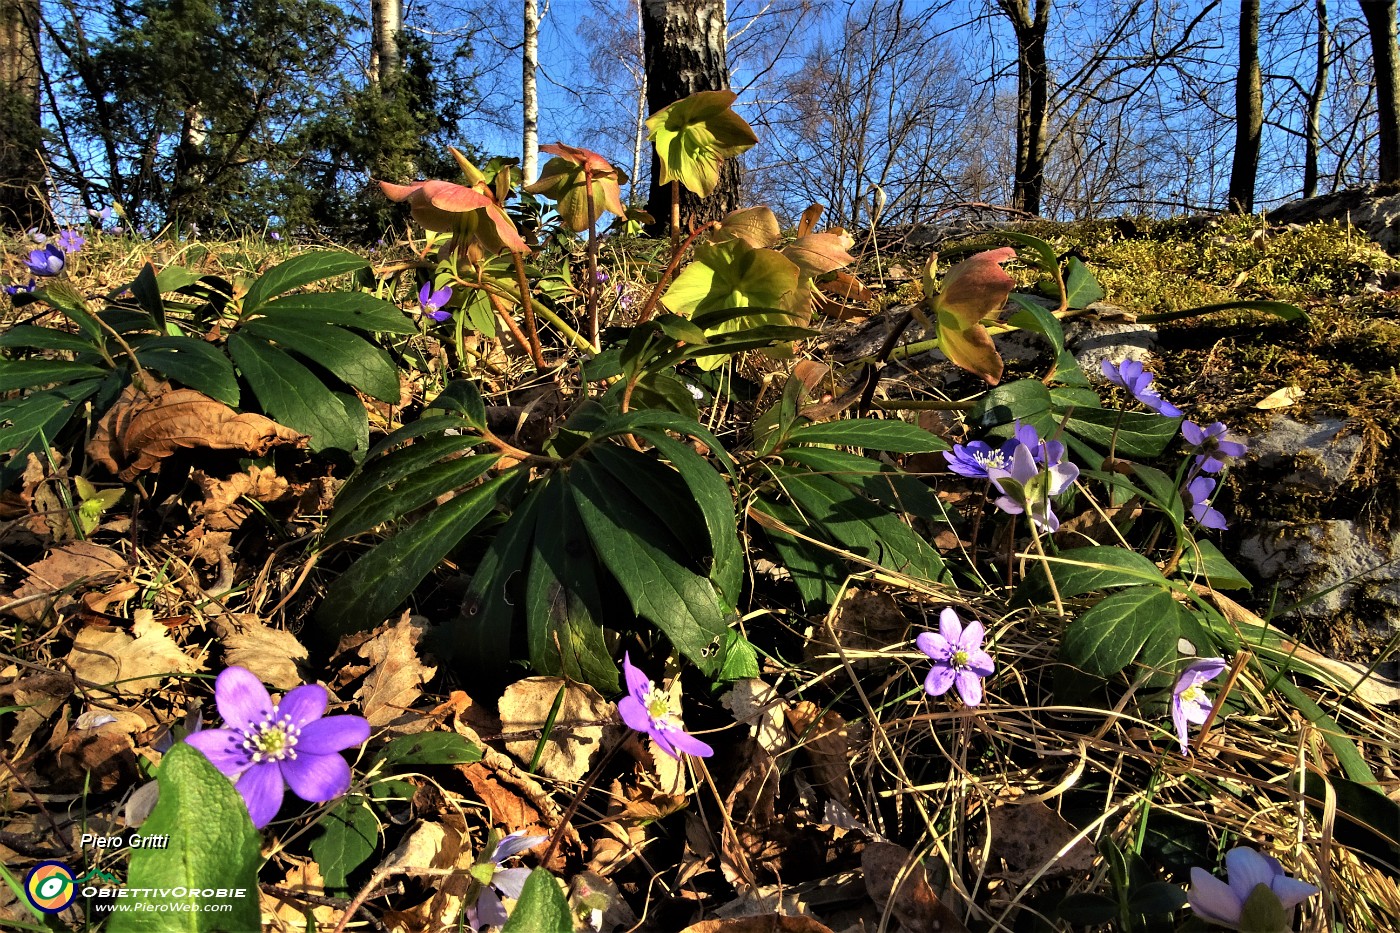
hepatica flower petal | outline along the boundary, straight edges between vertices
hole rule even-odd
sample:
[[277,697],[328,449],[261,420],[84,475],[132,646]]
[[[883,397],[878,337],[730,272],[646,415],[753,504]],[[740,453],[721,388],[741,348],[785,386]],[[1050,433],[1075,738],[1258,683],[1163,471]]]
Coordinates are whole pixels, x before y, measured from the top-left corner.
[[630,653],[624,656],[623,671],[628,693],[618,704],[619,715],[628,726],[651,737],[666,754],[678,759],[682,752],[702,757],[713,755],[713,748],[686,732],[678,715],[671,710],[669,696],[657,687],[640,671],[630,664]]
[[1194,519],[1203,527],[1216,530],[1224,530],[1228,527],[1224,515],[1212,507],[1211,502],[1218,482],[1204,474],[1193,479],[1188,483],[1185,491],[1188,506]]
[[215,686],[216,704],[227,727],[195,732],[186,741],[206,755],[218,770],[236,781],[235,786],[247,804],[254,825],[262,829],[278,814],[287,785],[301,798],[313,802],[325,802],[348,791],[351,782],[350,768],[339,752],[366,742],[370,733],[369,723],[361,717],[344,715],[324,717],[330,699],[324,687],[314,684],[300,686],[287,693],[277,705],[257,677],[245,668],[231,667],[220,673]]
[[[1239,929],[1245,904],[1257,888],[1261,885],[1276,897],[1284,912],[1290,912],[1300,903],[1319,892],[1316,886],[1288,877],[1279,861],[1242,845],[1231,850],[1225,857],[1228,884],[1219,880],[1200,867],[1192,868],[1188,902],[1197,916],[1206,921],[1232,929]],[[1291,915],[1288,919],[1288,929],[1293,925]]]
[[63,270],[65,263],[65,252],[54,244],[50,243],[39,249],[30,251],[24,264],[37,275],[47,277],[54,276]]
[[982,679],[995,672],[994,660],[983,649],[985,631],[981,623],[975,619],[965,626],[950,606],[941,612],[939,631],[922,633],[916,639],[916,646],[933,660],[933,666],[925,680],[925,691],[932,696],[938,696],[955,687],[964,703],[969,706],[979,705],[983,697]]
[[451,312],[443,310],[452,297],[452,289],[448,285],[433,291],[432,282],[425,282],[418,295],[419,302],[424,314],[434,320],[439,322],[448,320],[451,316]]
[[1179,677],[1173,691],[1171,714],[1183,756],[1189,751],[1189,724],[1199,725],[1205,722],[1213,705],[1213,701],[1203,688],[1204,683],[1216,677],[1226,669],[1226,663],[1223,658],[1208,658],[1194,661],[1185,668]]
[[1150,387],[1155,379],[1153,373],[1146,371],[1142,362],[1126,359],[1115,364],[1105,360],[1101,362],[1101,372],[1109,382],[1126,390],[1140,403],[1149,409],[1166,417],[1179,417],[1183,414],[1180,409],[1161,398],[1160,394]]
[[1184,421],[1181,426],[1181,432],[1186,441],[1199,451],[1195,464],[1199,471],[1212,474],[1217,473],[1224,467],[1227,458],[1237,458],[1243,456],[1248,450],[1247,445],[1237,440],[1230,440],[1228,427],[1220,422],[1215,422],[1203,428],[1191,421]]

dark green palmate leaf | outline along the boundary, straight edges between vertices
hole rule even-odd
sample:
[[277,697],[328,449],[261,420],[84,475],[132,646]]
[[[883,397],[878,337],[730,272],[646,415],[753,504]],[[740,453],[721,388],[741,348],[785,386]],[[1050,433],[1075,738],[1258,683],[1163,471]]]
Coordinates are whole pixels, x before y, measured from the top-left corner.
[[1134,586],[1107,596],[1070,624],[1066,630],[1062,650],[1064,658],[1069,664],[1104,678],[1124,669],[1142,653],[1145,664],[1161,668],[1175,658],[1177,641],[1183,629],[1185,611],[1173,598],[1169,590],[1155,586]]
[[97,392],[104,383],[102,379],[90,379],[0,403],[0,452],[14,450],[13,454],[0,467],[0,487],[7,486],[23,472],[29,453],[43,450],[66,425],[83,401]]
[[[461,451],[465,438],[447,436],[433,440],[456,442],[434,446],[431,441],[413,445],[382,466],[393,466],[400,474],[382,482],[365,482],[384,479],[385,470],[360,475],[356,489],[348,486],[335,503],[332,515],[323,532],[323,541],[329,543],[359,534],[413,511],[454,490],[464,488],[479,478],[499,460],[499,454],[494,453],[440,460],[443,447]],[[435,455],[430,459],[419,454]]]
[[519,899],[500,933],[573,933],[574,924],[567,900],[551,873],[541,867],[532,871],[525,882]]
[[319,322],[299,320],[290,314],[256,318],[240,327],[239,332],[261,338],[315,362],[347,384],[381,401],[397,404],[400,394],[397,368],[388,353],[352,331]]
[[[660,513],[675,511],[675,502],[645,502],[635,496],[629,485],[594,463],[582,459],[571,468],[570,490],[597,557],[626,592],[634,612],[662,629],[674,645],[706,674],[717,674],[722,662],[718,648],[721,644],[727,623],[714,585],[704,576],[677,560],[676,556],[691,550],[675,537]],[[668,468],[651,460],[653,470],[670,472]]]
[[472,529],[497,506],[497,494],[509,478],[509,474],[492,479],[459,495],[426,515],[362,557],[333,583],[317,613],[317,620],[334,634],[358,631],[382,622]]
[[43,386],[71,382],[81,379],[104,376],[109,371],[101,367],[80,363],[49,360],[0,360],[0,392],[37,389]]
[[529,565],[525,598],[529,653],[532,666],[539,674],[563,676],[614,693],[618,688],[618,673],[603,638],[603,608],[598,589],[597,568],[589,539],[573,501],[567,477],[557,473],[545,480],[531,493],[540,499],[539,514],[549,526],[536,532]]
[[413,334],[419,332],[413,322],[392,303],[363,292],[327,292],[301,294],[282,297],[268,303],[259,309],[259,313],[280,320],[294,320],[351,328],[367,332],[398,334]]
[[365,798],[357,795],[344,797],[325,817],[320,834],[311,842],[310,847],[320,869],[327,889],[343,891],[347,886],[347,876],[372,855],[378,844],[378,823]]
[[921,428],[901,421],[858,418],[847,420],[809,424],[793,429],[787,436],[785,444],[834,445],[900,453],[938,452],[950,449],[949,445],[939,437]]
[[132,341],[136,356],[143,367],[151,369],[230,406],[237,406],[240,397],[237,378],[229,358],[212,345],[202,340],[186,337],[165,336]]
[[1062,551],[1051,559],[1036,564],[1018,590],[1018,594],[1032,601],[1043,602],[1053,597],[1046,575],[1047,568],[1055,584],[1055,590],[1061,599],[1069,599],[1109,587],[1157,585],[1165,589],[1168,585],[1158,567],[1141,554],[1116,547],[1096,546]]
[[375,760],[390,769],[404,766],[462,764],[477,762],[483,757],[481,749],[458,734],[449,732],[424,732],[395,737],[375,756]]
[[265,273],[250,286],[242,302],[244,315],[257,311],[274,298],[294,289],[311,283],[366,267],[369,262],[364,258],[348,251],[320,251],[302,254],[279,264]]
[[[848,572],[843,560],[830,550],[777,529],[763,525],[764,532],[776,552],[779,562],[789,573],[803,601],[811,606],[829,605],[838,595],[841,584]],[[812,533],[801,514],[790,504],[759,496],[752,501],[750,508],[804,534]]]
[[321,379],[290,355],[263,340],[239,331],[230,336],[228,346],[230,353],[265,412],[280,423],[310,435],[312,450],[335,448],[352,451],[364,429],[360,422],[367,424],[367,417],[361,405],[358,418],[351,414]]

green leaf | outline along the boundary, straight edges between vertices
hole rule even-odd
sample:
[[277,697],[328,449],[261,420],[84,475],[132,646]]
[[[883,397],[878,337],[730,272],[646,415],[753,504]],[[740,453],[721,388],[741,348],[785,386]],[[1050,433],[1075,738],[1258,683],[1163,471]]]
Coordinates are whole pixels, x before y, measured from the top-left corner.
[[734,630],[728,630],[723,655],[724,660],[717,679],[721,681],[730,681],[758,677],[760,673],[756,649],[743,635]]
[[[420,420],[400,430],[370,451],[364,465],[352,475],[336,496],[332,522],[348,520],[348,516],[341,519],[340,513],[351,511],[360,503],[402,479],[454,454],[469,454],[478,441],[474,438],[445,434],[420,440],[413,435],[404,435],[404,431],[411,428],[441,430],[435,422],[440,421],[447,426],[451,418]],[[400,443],[409,439],[415,439],[416,443],[385,453],[389,442]]]
[[322,831],[309,845],[320,869],[326,889],[334,891],[344,891],[347,887],[347,876],[372,855],[377,847],[379,836],[378,823],[365,798],[361,796],[346,796],[328,813],[322,822]]
[[1183,577],[1203,576],[1213,588],[1222,590],[1237,589],[1250,589],[1252,584],[1225,556],[1210,540],[1198,540],[1189,544],[1183,553],[1180,568]]
[[[1111,439],[1119,456],[1148,459],[1159,456],[1178,434],[1180,419],[1136,412],[1121,412],[1110,409],[1076,407],[1065,425],[1066,430],[1106,450]],[[1115,425],[1118,433],[1114,438]]]
[[237,406],[240,398],[239,386],[233,366],[228,357],[215,346],[195,338],[166,336],[141,340],[134,348],[138,360],[143,367],[151,369],[230,406]]
[[602,628],[603,610],[597,582],[597,568],[587,535],[567,487],[567,478],[557,474],[547,478],[533,493],[540,498],[540,514],[547,517],[548,527],[543,535],[537,532],[527,580],[525,604],[530,661],[539,674],[562,676],[570,680],[589,683],[603,692],[617,692],[619,674],[605,643]]
[[0,334],[0,347],[10,347],[64,350],[80,353],[94,353],[97,348],[93,342],[79,335],[44,327],[29,325],[17,325],[9,328]]
[[[760,525],[777,554],[780,564],[787,569],[803,601],[810,606],[830,605],[847,573],[844,560],[828,550],[779,530]],[[796,531],[804,531],[806,523],[799,512],[790,505],[761,496],[752,499],[750,507],[781,522]]]
[[318,619],[334,634],[359,631],[382,622],[474,527],[496,507],[496,493],[509,476],[500,476],[459,495],[435,509],[362,557],[332,584],[316,615]]
[[1132,889],[1128,899],[1128,906],[1135,914],[1152,915],[1167,914],[1177,910],[1187,903],[1186,893],[1178,886],[1167,882],[1155,881]]
[[388,353],[353,332],[331,325],[280,316],[258,318],[244,324],[238,331],[280,344],[283,349],[311,359],[349,385],[381,401],[396,404],[400,397],[398,370]]
[[1168,312],[1140,315],[1137,320],[1141,323],[1157,323],[1203,315],[1224,310],[1254,310],[1274,315],[1285,321],[1306,320],[1309,316],[1306,311],[1290,303],[1268,300],[1237,300]]
[[1109,897],[1093,893],[1081,893],[1067,896],[1059,905],[1056,912],[1060,918],[1077,926],[1094,926],[1111,923],[1117,915],[1117,903]]
[[1065,633],[1062,653],[1067,663],[1097,676],[1108,677],[1127,667],[1151,640],[1165,641],[1174,646],[1179,634],[1183,611],[1167,589],[1150,586],[1136,586],[1107,596],[1069,625]]
[[153,265],[148,261],[128,287],[142,309],[151,315],[157,330],[163,333],[166,329],[165,309],[161,296],[161,289]]
[[658,111],[646,121],[650,141],[654,142],[661,169],[659,184],[666,185],[675,180],[702,197],[708,197],[718,183],[721,159],[740,154],[756,144],[757,139],[749,125],[731,109],[736,93],[726,90],[697,92]]
[[644,504],[626,487],[596,465],[582,459],[571,470],[570,489],[597,556],[626,592],[634,613],[660,626],[675,646],[709,676],[718,672],[719,657],[705,650],[726,631],[725,619],[711,581],[678,563],[672,555],[685,551],[652,508],[667,507],[669,503]]
[[785,463],[799,464],[814,472],[825,474],[848,485],[861,486],[865,478],[885,471],[885,465],[873,459],[843,451],[824,448],[789,446],[780,453]]
[[1068,599],[1111,587],[1125,586],[1156,585],[1166,589],[1168,584],[1158,567],[1141,554],[1118,547],[1094,546],[1063,551],[1037,564],[1027,576],[1018,593],[1035,602],[1043,602],[1053,595],[1045,575],[1048,566],[1061,599]]
[[[635,408],[659,408],[670,409],[692,420],[698,419],[699,413],[696,400],[690,393],[683,382],[669,375],[649,372],[640,377],[634,385],[630,404]],[[613,388],[620,400],[624,384],[620,381]]]
[[1063,327],[1058,319],[1048,310],[1037,302],[1022,294],[1013,292],[1009,300],[1020,308],[1008,317],[1007,322],[1013,326],[1045,336],[1050,342],[1058,359],[1064,352],[1064,336]]
[[1279,898],[1268,885],[1261,882],[1257,884],[1245,899],[1241,913],[1238,929],[1243,933],[1288,933],[1292,928],[1289,917]]
[[368,266],[367,260],[351,252],[334,250],[310,252],[294,257],[268,270],[250,286],[242,302],[243,316],[257,311],[274,298],[294,289],[334,276],[357,270]]
[[1308,805],[1320,817],[1330,791],[1335,801],[1337,817],[1334,833],[1338,842],[1383,868],[1392,867],[1400,861],[1400,803],[1388,797],[1373,786],[1332,775],[1326,777],[1309,769],[1304,776],[1304,791]]
[[181,266],[169,265],[159,271],[156,277],[156,287],[161,294],[186,288],[198,282],[204,277],[200,274]]
[[1048,414],[1051,408],[1051,396],[1049,390],[1036,379],[1022,379],[993,388],[983,395],[969,415],[970,420],[980,428],[986,429],[1009,424],[1018,419],[1036,426],[1043,435],[1053,428],[1054,423]]
[[334,448],[350,451],[357,447],[357,427],[340,402],[318,377],[290,355],[257,338],[236,331],[228,340],[229,351],[265,412],[280,423],[311,436],[310,446],[313,451]]
[[484,401],[475,382],[463,379],[450,381],[427,408],[456,412],[478,428],[486,428],[486,418]]
[[679,474],[652,455],[637,452],[617,444],[595,444],[589,449],[590,460],[609,473],[617,487],[627,489],[633,498],[652,512],[652,516],[680,543],[681,549],[676,555],[684,554],[689,558],[688,565],[695,568],[707,566],[713,555],[709,546],[709,533],[703,513]]
[[500,933],[570,933],[574,930],[573,919],[568,903],[551,873],[541,867],[532,871],[525,882],[519,899]]
[[786,443],[814,445],[825,444],[901,453],[939,452],[949,450],[950,446],[940,438],[928,431],[902,421],[860,418],[856,419],[809,424],[789,432]]
[[467,764],[482,760],[482,749],[458,734],[449,732],[424,732],[394,737],[377,755],[375,759],[391,769],[414,766]]
[[651,443],[680,475],[701,512],[707,530],[713,562],[710,577],[731,605],[737,605],[742,587],[744,563],[743,552],[738,539],[733,497],[720,472],[690,446],[674,439],[661,430],[641,429],[636,434]]
[[0,359],[0,393],[15,390],[31,390],[58,383],[69,383],[80,379],[105,376],[109,370],[96,366],[72,362],[49,360],[10,360]]
[[294,318],[307,323],[318,323],[356,329],[367,332],[409,335],[418,333],[418,328],[398,307],[389,302],[364,292],[330,292],[326,293],[306,293],[282,297],[268,303],[260,309],[261,314],[282,319]]
[[1086,308],[1094,302],[1102,300],[1105,296],[1104,290],[1087,266],[1076,257],[1071,256],[1067,262],[1065,274],[1065,283],[1067,308],[1076,309]]
[[[201,752],[181,742],[165,753],[157,773],[159,801],[140,831],[144,837],[164,836],[169,840],[166,848],[139,848],[131,851],[123,910],[114,913],[107,929],[113,933],[172,933],[261,929],[257,873],[260,860],[260,837],[249,817],[245,803],[228,778],[218,771]],[[212,888],[237,891],[236,895],[202,896]]]
[[95,318],[84,297],[70,280],[66,279],[49,280],[45,286],[34,293],[35,297],[47,301],[76,324],[94,341],[102,340],[103,334],[102,328]]
[[727,242],[698,247],[690,264],[677,276],[661,299],[662,304],[673,314],[691,316],[709,311],[733,308],[754,308],[754,313],[705,328],[706,336],[743,331],[763,324],[790,325],[800,271],[794,263],[774,250],[753,248],[739,239]]
[[1028,249],[1018,250],[1018,257],[1023,263],[1039,269],[1050,276],[1054,276],[1058,268],[1059,260],[1053,248],[1046,242],[1028,234],[1012,231],[1003,230],[996,231],[995,235],[1019,244]]
[[10,426],[0,428],[0,452],[15,451],[0,467],[0,487],[6,486],[24,470],[29,452],[40,450],[59,433],[78,409],[79,403],[98,390],[104,381],[95,379],[83,381],[48,391],[35,393],[7,402],[0,402],[0,426],[8,422]]
[[[428,504],[444,494],[463,488],[478,479],[499,460],[499,453],[485,454],[438,461],[416,470],[390,488],[381,486],[374,490],[366,484],[350,499],[337,498],[330,520],[323,530],[323,542],[328,543],[357,535]],[[397,461],[411,459],[406,457],[396,458],[395,467],[404,466]],[[403,453],[416,452],[418,444]]]

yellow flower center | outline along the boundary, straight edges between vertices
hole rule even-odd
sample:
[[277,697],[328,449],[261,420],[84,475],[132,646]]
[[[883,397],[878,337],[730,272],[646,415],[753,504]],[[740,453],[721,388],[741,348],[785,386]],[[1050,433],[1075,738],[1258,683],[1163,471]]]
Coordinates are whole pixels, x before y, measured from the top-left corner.
[[1207,695],[1200,685],[1194,683],[1180,693],[1180,698],[1183,703],[1196,704],[1204,704],[1207,700]]
[[268,718],[245,733],[244,747],[249,753],[254,764],[266,762],[296,759],[295,747],[297,743],[300,730],[292,724],[290,716],[284,716],[275,722]]
[[969,653],[965,650],[959,650],[955,651],[951,659],[951,665],[956,668],[967,668],[969,661]]

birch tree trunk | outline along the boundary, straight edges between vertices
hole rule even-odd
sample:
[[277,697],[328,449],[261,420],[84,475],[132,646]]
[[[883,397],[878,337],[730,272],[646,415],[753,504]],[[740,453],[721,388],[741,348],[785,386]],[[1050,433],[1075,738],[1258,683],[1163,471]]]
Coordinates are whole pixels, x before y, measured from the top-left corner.
[[524,0],[523,20],[524,26],[522,61],[522,90],[523,112],[522,147],[522,173],[526,185],[537,180],[539,152],[538,127],[539,111],[537,85],[539,30],[540,18],[538,0]]
[[402,72],[402,60],[398,43],[398,35],[402,29],[402,0],[372,0],[371,79],[383,84],[392,83]]

